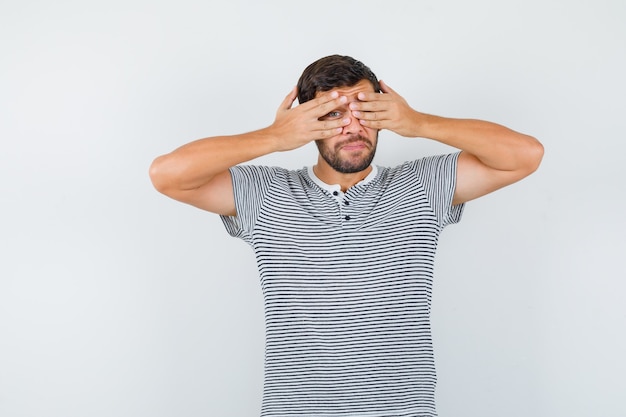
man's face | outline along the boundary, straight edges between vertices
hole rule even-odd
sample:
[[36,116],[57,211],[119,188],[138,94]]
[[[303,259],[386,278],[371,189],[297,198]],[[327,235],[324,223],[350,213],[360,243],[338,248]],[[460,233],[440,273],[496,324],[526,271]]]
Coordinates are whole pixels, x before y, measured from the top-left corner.
[[316,141],[319,152],[323,159],[336,171],[343,173],[354,173],[362,171],[369,167],[375,154],[378,136],[378,130],[365,127],[361,125],[359,119],[353,116],[349,108],[350,103],[358,100],[358,92],[374,92],[372,84],[367,80],[362,80],[353,86],[335,88],[330,91],[337,91],[341,97],[345,95],[348,99],[344,105],[323,116],[320,120],[328,120],[349,118],[351,123],[343,127],[342,133],[330,138]]

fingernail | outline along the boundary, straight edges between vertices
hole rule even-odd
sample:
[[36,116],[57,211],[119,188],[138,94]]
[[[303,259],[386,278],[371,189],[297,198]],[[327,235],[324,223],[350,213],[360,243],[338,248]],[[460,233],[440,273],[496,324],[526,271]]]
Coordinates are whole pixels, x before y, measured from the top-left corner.
[[350,123],[351,120],[349,118],[345,118],[342,120],[343,124],[347,124],[346,125]]
[[345,103],[347,101],[347,97],[346,96],[342,96],[340,99],[340,100],[341,103]]
[[331,93],[331,98],[333,98],[333,99],[338,97],[339,95],[340,94],[336,91],[335,91]]

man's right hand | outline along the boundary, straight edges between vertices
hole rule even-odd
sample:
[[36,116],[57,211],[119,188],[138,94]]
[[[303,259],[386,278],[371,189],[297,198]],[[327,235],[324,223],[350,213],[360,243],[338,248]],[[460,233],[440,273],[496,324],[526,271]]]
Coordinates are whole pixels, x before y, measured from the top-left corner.
[[298,96],[297,86],[286,96],[277,111],[275,121],[266,129],[268,134],[276,139],[276,151],[286,151],[296,149],[314,140],[325,139],[340,134],[344,126],[350,123],[350,119],[328,120],[319,119],[336,109],[345,105],[348,99],[344,96],[339,96],[337,92],[326,92],[321,94],[316,98],[295,107],[292,106]]
[[341,133],[342,129],[350,121],[331,119],[319,120],[332,111],[346,106],[347,97],[341,97],[335,92],[322,93],[318,97],[303,104],[293,107],[298,92],[295,87],[285,98],[278,109],[275,120],[269,127],[248,133],[206,138],[189,143],[169,153],[156,158],[150,169],[150,175],[156,189],[167,196],[211,212],[226,215],[236,215],[234,197],[229,169],[233,166],[276,151],[285,151],[295,149],[315,140],[328,138]]

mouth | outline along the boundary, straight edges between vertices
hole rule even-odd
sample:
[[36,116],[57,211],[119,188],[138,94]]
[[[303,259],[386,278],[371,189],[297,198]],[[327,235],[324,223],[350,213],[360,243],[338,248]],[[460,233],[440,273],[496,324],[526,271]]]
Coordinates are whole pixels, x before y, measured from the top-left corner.
[[343,150],[351,151],[364,149],[368,148],[365,142],[357,141],[359,142],[352,142],[345,145],[340,148]]
[[349,151],[356,151],[371,148],[371,143],[367,139],[363,138],[354,138],[356,139],[351,139],[338,146],[339,149]]

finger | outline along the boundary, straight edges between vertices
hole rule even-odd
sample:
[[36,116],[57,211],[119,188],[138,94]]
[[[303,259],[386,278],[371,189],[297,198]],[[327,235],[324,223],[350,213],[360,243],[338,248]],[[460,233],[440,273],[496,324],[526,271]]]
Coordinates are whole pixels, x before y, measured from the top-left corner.
[[297,97],[298,91],[297,86],[295,86],[287,95],[280,105],[278,110],[290,110],[294,102]]
[[341,134],[343,128],[341,127],[337,128],[331,129],[320,130],[316,132],[316,136],[320,139],[324,139],[335,136]]
[[374,129],[378,129],[379,130],[387,128],[387,121],[385,120],[368,120],[360,119],[359,121],[362,126]]
[[330,92],[326,92],[321,94],[317,97],[306,102],[301,104],[300,107],[305,110],[309,110],[332,101],[339,97],[339,93],[335,91]]
[[345,126],[351,123],[350,118],[342,118],[344,119],[328,120],[320,120],[313,126],[313,130],[321,131],[330,130],[334,131],[338,129],[340,131]]
[[385,110],[379,111],[352,111],[353,116],[360,120],[364,120],[369,121],[378,120],[380,121],[389,119],[389,112]]
[[387,109],[389,101],[385,100],[380,100],[376,101],[366,101],[354,102],[350,103],[350,110],[357,111],[366,112],[375,111],[379,111]]
[[328,101],[325,100],[317,101],[315,106],[310,108],[312,112],[312,116],[316,118],[322,117],[326,115],[330,112],[338,109],[344,106],[347,102],[347,97],[343,96],[339,97],[337,93],[333,91],[332,97],[336,97]]
[[361,92],[359,93],[358,93],[357,97],[360,102],[381,101],[386,101],[391,100],[391,97],[385,94],[380,93],[376,92]]
[[394,90],[390,87],[382,80],[380,80],[379,83],[381,87],[381,91],[383,91],[383,93],[390,94],[397,94],[395,90]]

